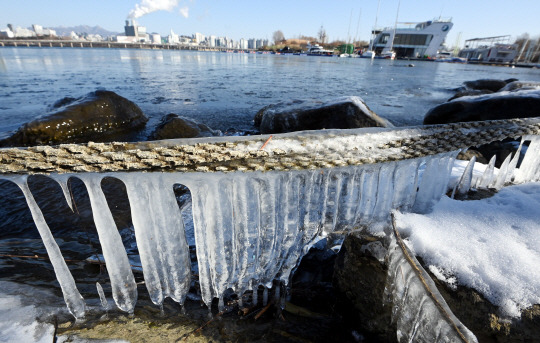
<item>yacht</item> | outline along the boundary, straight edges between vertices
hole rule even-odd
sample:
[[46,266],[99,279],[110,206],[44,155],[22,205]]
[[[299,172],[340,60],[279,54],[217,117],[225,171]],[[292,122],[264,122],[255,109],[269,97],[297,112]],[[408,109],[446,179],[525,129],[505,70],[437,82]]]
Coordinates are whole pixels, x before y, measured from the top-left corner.
[[438,19],[417,23],[399,23],[407,25],[406,27],[389,27],[382,29],[376,29],[373,31],[374,37],[370,45],[372,52],[381,58],[391,58],[392,52],[396,58],[434,58],[445,39],[453,24],[450,19]]
[[310,56],[333,56],[333,50],[327,50],[318,44],[310,45],[312,44],[308,43],[307,48],[307,55]]

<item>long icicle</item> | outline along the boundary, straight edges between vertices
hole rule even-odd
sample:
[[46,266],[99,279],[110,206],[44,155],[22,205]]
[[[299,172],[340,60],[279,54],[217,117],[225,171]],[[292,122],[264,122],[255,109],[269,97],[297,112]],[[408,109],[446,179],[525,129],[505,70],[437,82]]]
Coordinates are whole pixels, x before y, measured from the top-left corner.
[[73,277],[49,228],[38,205],[37,204],[27,184],[27,175],[15,177],[3,177],[4,179],[9,180],[17,184],[22,191],[25,197],[35,224],[42,239],[48,255],[63,293],[64,299],[70,312],[78,319],[82,319],[85,315],[86,307],[84,300],[77,288]]
[[76,176],[84,182],[87,188],[92,208],[93,217],[98,234],[111,283],[113,298],[120,309],[132,314],[137,298],[137,288],[126,251],[104,195],[101,189],[101,185],[102,175],[92,174],[84,174]]

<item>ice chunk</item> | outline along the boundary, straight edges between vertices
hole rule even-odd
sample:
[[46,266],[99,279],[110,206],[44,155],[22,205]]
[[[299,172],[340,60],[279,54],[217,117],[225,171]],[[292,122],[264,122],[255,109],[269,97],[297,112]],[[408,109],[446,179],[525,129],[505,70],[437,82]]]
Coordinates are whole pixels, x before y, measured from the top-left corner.
[[27,176],[2,176],[3,179],[9,180],[17,184],[21,188],[31,212],[32,217],[41,237],[61,288],[63,293],[64,299],[69,310],[78,320],[84,318],[86,307],[83,297],[79,293],[72,275],[64,260],[60,250],[46,222],[40,209],[35,201],[27,183]]

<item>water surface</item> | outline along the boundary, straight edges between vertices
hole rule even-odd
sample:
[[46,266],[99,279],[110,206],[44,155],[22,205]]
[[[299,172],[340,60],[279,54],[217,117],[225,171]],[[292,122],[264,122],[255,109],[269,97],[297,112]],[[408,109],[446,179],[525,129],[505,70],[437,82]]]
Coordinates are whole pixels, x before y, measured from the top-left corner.
[[17,48],[6,47],[0,49],[0,137],[24,123],[46,113],[49,105],[66,96],[78,97],[99,88],[113,91],[135,102],[150,118],[147,131],[151,130],[161,117],[169,113],[175,113],[196,119],[214,128],[225,131],[231,128],[242,130],[253,129],[253,117],[257,111],[266,105],[286,100],[311,98],[326,99],[342,96],[354,95],[362,97],[371,109],[399,126],[420,124],[426,112],[452,95],[451,90],[461,85],[464,81],[486,78],[540,81],[540,70],[445,63],[332,58],[309,56],[156,50],[68,48]]

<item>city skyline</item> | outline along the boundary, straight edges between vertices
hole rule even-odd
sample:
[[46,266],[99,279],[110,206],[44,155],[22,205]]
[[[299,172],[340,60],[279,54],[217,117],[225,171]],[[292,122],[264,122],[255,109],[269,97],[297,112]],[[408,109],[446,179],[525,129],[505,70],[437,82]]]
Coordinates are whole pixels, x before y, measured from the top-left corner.
[[156,32],[164,36],[172,29],[175,33],[188,35],[199,32],[205,35],[225,36],[236,40],[249,37],[272,39],[272,33],[280,29],[286,38],[294,38],[300,35],[316,37],[321,25],[325,29],[329,41],[355,39],[369,41],[371,29],[377,17],[377,27],[394,26],[397,14],[397,22],[419,22],[439,18],[452,18],[454,25],[446,40],[447,46],[454,46],[459,35],[461,46],[466,39],[503,35],[511,35],[513,40],[525,32],[534,37],[540,35],[536,17],[540,10],[540,3],[526,0],[515,0],[511,6],[501,0],[468,2],[457,0],[451,3],[444,1],[410,0],[381,0],[377,16],[377,0],[364,1],[343,0],[338,2],[297,0],[293,2],[280,0],[269,3],[259,3],[242,0],[235,1],[233,5],[219,0],[173,0],[107,1],[103,0],[87,1],[52,0],[47,2],[32,0],[27,0],[23,3],[5,2],[0,17],[0,28],[5,28],[8,23],[18,26],[26,27],[37,24],[47,27],[86,25],[97,25],[114,32],[122,32],[125,19],[134,18],[150,32]]

